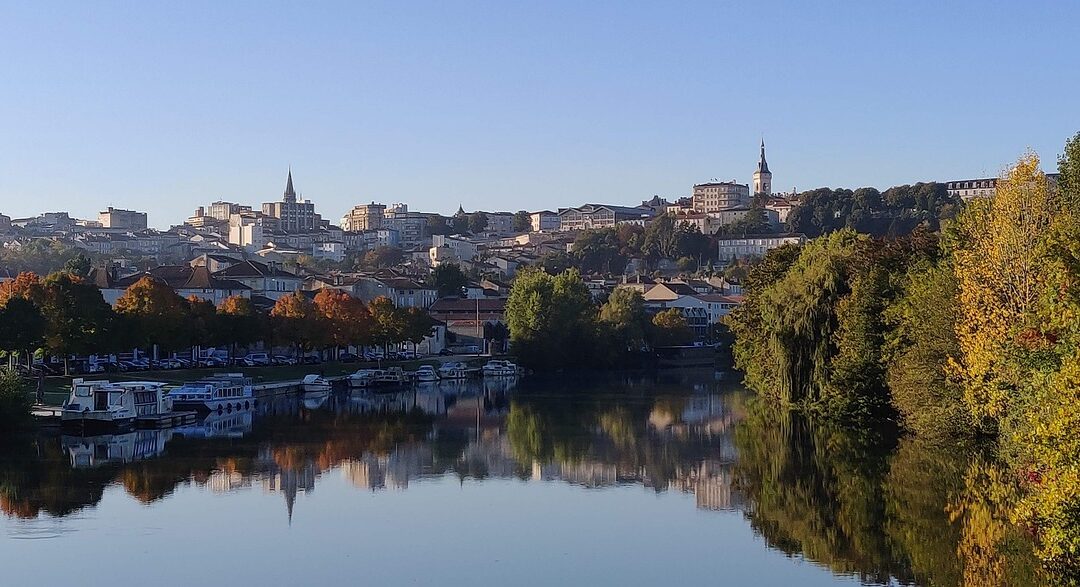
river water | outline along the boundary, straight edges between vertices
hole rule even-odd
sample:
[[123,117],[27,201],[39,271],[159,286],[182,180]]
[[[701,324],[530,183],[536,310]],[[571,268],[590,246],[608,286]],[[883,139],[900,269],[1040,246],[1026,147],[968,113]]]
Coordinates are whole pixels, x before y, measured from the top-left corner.
[[6,445],[0,452],[0,584],[11,585],[651,585],[885,585],[1037,584],[1028,543],[1006,520],[999,470],[976,450],[896,438],[889,430],[838,431],[766,410],[735,384],[709,372],[656,377],[608,376],[431,384],[404,393],[336,393],[324,400],[291,396],[265,402],[250,412],[220,414],[187,428],[85,438],[45,433]]

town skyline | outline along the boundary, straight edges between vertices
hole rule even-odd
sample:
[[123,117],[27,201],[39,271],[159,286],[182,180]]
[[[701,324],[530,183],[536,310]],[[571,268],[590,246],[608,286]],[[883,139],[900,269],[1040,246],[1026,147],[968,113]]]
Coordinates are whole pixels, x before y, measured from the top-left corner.
[[[1074,6],[1028,4],[1021,14],[1005,6],[931,5],[824,7],[764,3],[728,6],[691,2],[674,11],[643,5],[482,8],[323,5],[251,11],[236,5],[188,12],[163,6],[127,10],[108,6],[12,7],[8,14],[11,32],[0,43],[12,60],[0,108],[7,114],[0,152],[0,206],[8,216],[29,216],[48,209],[89,217],[105,206],[147,210],[156,228],[185,217],[194,204],[217,200],[260,202],[280,192],[280,179],[291,165],[300,192],[317,202],[327,218],[337,218],[356,203],[406,201],[418,209],[447,213],[457,209],[534,209],[593,201],[630,203],[656,195],[671,198],[686,195],[687,185],[713,178],[747,180],[757,142],[763,135],[778,168],[777,190],[896,185],[918,181],[995,176],[1027,146],[1041,154],[1049,172],[1063,139],[1058,129],[1070,127],[1068,100],[1080,82],[1065,74],[1076,62],[1066,44]],[[1000,71],[1017,71],[1018,83],[1003,83]],[[723,34],[709,33],[709,23],[723,23]]]

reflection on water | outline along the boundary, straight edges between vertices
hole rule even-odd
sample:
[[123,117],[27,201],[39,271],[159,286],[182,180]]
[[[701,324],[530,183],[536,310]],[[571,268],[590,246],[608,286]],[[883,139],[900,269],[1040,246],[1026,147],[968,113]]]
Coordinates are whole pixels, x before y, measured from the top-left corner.
[[[450,381],[395,393],[337,392],[322,397],[284,396],[265,401],[251,410],[216,414],[178,429],[86,437],[44,435],[7,449],[0,459],[0,508],[4,512],[7,538],[60,537],[65,526],[48,522],[91,513],[114,485],[141,504],[164,508],[181,489],[212,495],[279,495],[278,518],[285,526],[306,515],[297,498],[335,479],[365,493],[401,492],[419,483],[515,481],[504,490],[514,495],[532,484],[573,486],[618,500],[622,495],[595,489],[639,486],[653,495],[690,495],[699,512],[729,512],[757,538],[736,538],[741,548],[766,548],[814,565],[792,567],[791,581],[811,582],[810,568],[829,569],[829,582],[854,578],[865,584],[1038,584],[1027,540],[1006,521],[1008,482],[976,448],[936,447],[910,439],[897,440],[886,432],[848,433],[762,408],[736,387],[708,375],[662,378]],[[598,508],[562,497],[565,508]],[[524,499],[513,506],[525,513],[535,503]],[[640,500],[632,507],[647,511],[658,504]]]

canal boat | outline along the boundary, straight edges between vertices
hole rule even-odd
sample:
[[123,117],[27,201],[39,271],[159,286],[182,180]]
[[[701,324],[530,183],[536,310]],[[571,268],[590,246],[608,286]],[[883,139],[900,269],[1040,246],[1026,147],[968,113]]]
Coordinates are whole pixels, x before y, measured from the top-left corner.
[[304,376],[301,382],[301,389],[305,394],[320,393],[329,393],[332,389],[332,385],[330,381],[320,375],[314,374],[309,374]]
[[482,367],[483,376],[496,377],[513,376],[519,374],[519,369],[517,365],[509,361],[508,360],[491,360]]
[[226,411],[247,409],[253,406],[256,402],[250,378],[238,373],[227,373],[215,375],[195,382],[186,383],[169,391],[168,395],[176,409],[193,409],[201,411]]
[[421,366],[412,374],[415,381],[423,383],[436,382],[440,379],[439,375],[432,366],[428,365]]
[[134,426],[136,416],[135,400],[133,391],[105,380],[87,381],[77,378],[72,381],[72,390],[61,411],[61,424],[65,427],[78,427],[84,429],[115,429]]

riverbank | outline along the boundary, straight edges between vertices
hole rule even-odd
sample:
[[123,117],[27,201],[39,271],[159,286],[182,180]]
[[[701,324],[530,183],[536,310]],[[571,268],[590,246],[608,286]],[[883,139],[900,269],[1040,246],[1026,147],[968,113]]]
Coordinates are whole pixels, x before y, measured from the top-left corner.
[[[347,375],[364,368],[381,368],[396,366],[408,371],[424,365],[439,366],[442,362],[453,361],[465,362],[471,366],[478,366],[489,360],[490,356],[452,355],[400,361],[364,362],[329,362],[312,365],[290,365],[255,367],[227,367],[159,370],[100,374],[85,376],[86,379],[107,379],[111,381],[157,381],[177,385],[201,379],[221,372],[239,372],[252,379],[257,384],[263,384],[301,380],[305,375],[316,373],[329,377],[338,377]],[[67,399],[73,377],[67,376],[58,376],[45,378],[45,405],[60,405]]]

